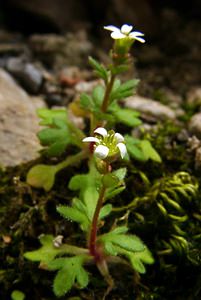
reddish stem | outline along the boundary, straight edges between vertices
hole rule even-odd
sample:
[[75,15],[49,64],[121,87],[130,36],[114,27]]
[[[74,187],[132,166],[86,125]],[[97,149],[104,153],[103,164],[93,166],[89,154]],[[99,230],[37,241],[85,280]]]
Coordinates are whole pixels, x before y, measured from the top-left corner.
[[99,251],[97,251],[97,247],[96,242],[98,227],[98,221],[100,210],[101,210],[104,199],[104,197],[106,189],[103,185],[102,187],[99,196],[96,208],[94,214],[92,222],[90,235],[89,244],[89,250],[91,255],[93,255],[96,260],[99,260],[100,258]]

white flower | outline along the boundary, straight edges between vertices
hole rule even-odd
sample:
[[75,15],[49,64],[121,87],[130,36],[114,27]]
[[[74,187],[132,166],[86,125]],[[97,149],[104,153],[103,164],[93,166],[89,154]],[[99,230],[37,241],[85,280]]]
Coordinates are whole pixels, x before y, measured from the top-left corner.
[[138,31],[132,31],[133,27],[133,26],[125,24],[119,29],[118,27],[112,25],[106,26],[104,26],[104,29],[111,31],[112,31],[111,36],[114,39],[120,39],[129,38],[134,40],[138,40],[139,42],[144,43],[145,41],[145,39],[141,37],[145,35],[144,34]]
[[94,155],[99,158],[101,159],[112,158],[116,156],[116,155],[120,155],[122,159],[123,159],[127,152],[126,147],[124,143],[124,138],[121,134],[117,133],[116,133],[112,130],[108,132],[105,128],[100,127],[94,130],[95,137],[87,137],[83,139],[83,142],[92,142],[95,144],[94,147]]

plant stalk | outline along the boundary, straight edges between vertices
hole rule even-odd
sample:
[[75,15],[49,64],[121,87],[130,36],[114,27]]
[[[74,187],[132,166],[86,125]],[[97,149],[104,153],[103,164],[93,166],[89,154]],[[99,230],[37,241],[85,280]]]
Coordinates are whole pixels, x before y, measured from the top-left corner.
[[98,222],[100,210],[101,210],[104,199],[106,188],[105,186],[101,186],[103,187],[101,188],[98,200],[94,214],[92,222],[90,235],[89,244],[89,248],[90,254],[94,256],[98,261],[99,257],[99,256],[97,252],[96,243],[98,227]]
[[111,93],[115,78],[115,76],[116,75],[112,74],[109,82],[106,88],[106,89],[102,105],[101,107],[101,111],[104,113],[106,112],[109,104],[110,93]]
[[63,161],[56,165],[55,164],[55,169],[56,167],[57,172],[61,170],[62,169],[66,168],[67,166],[72,165],[78,162],[87,157],[87,153],[86,151],[82,151],[74,155],[69,156]]

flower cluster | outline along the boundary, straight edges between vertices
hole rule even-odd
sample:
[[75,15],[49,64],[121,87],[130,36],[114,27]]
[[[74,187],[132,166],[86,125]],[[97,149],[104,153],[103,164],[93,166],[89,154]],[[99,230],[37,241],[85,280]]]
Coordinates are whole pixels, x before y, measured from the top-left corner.
[[98,158],[103,159],[101,160],[114,158],[115,156],[120,155],[122,159],[123,159],[127,152],[126,147],[124,142],[124,138],[121,134],[117,133],[116,134],[113,130],[106,132],[108,131],[104,128],[100,127],[93,131],[95,136],[91,137],[87,137],[83,139],[83,142],[89,142],[94,143],[94,155]]

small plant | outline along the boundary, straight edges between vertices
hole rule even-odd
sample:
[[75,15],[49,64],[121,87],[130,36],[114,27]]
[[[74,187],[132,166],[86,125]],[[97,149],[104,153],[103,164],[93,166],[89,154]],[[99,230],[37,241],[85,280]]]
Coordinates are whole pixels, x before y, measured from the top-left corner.
[[121,123],[132,128],[141,124],[138,113],[132,110],[123,107],[119,102],[132,95],[138,84],[138,79],[133,79],[123,83],[118,79],[118,75],[128,70],[131,63],[130,49],[136,40],[145,43],[142,32],[132,31],[133,27],[129,25],[123,25],[120,30],[114,26],[106,26],[105,29],[111,31],[111,36],[114,40],[114,44],[110,53],[111,63],[107,68],[93,58],[89,57],[89,62],[98,77],[102,79],[102,83],[96,86],[91,95],[81,94],[79,101],[73,102],[70,106],[74,113],[88,119],[89,129],[88,137],[68,119],[68,109],[57,110],[39,109],[39,116],[42,120],[40,124],[46,127],[39,132],[38,136],[45,152],[48,157],[57,157],[65,153],[70,148],[73,154],[57,164],[51,165],[40,164],[33,167],[28,173],[27,182],[34,187],[42,188],[48,192],[53,186],[56,174],[62,169],[85,160],[88,165],[88,173],[75,175],[69,180],[68,188],[77,194],[68,205],[58,205],[57,210],[64,218],[78,223],[81,230],[85,233],[86,247],[80,247],[63,243],[63,236],[41,235],[40,240],[42,247],[38,250],[25,253],[25,257],[33,261],[40,261],[40,267],[46,269],[57,272],[53,285],[53,289],[56,296],[61,296],[68,292],[75,284],[80,288],[86,287],[89,281],[89,276],[86,265],[95,263],[108,284],[108,293],[112,288],[114,284],[108,268],[110,263],[124,264],[132,267],[136,273],[145,273],[145,264],[152,264],[154,260],[150,252],[140,238],[128,232],[128,226],[123,225],[119,226],[115,221],[108,232],[104,232],[104,219],[114,212],[109,200],[120,194],[125,188],[126,167],[114,169],[114,163],[123,159],[127,161],[132,158],[145,162],[149,159],[160,162],[160,157],[148,140],[140,140],[128,135],[124,136],[114,131],[116,124]]

